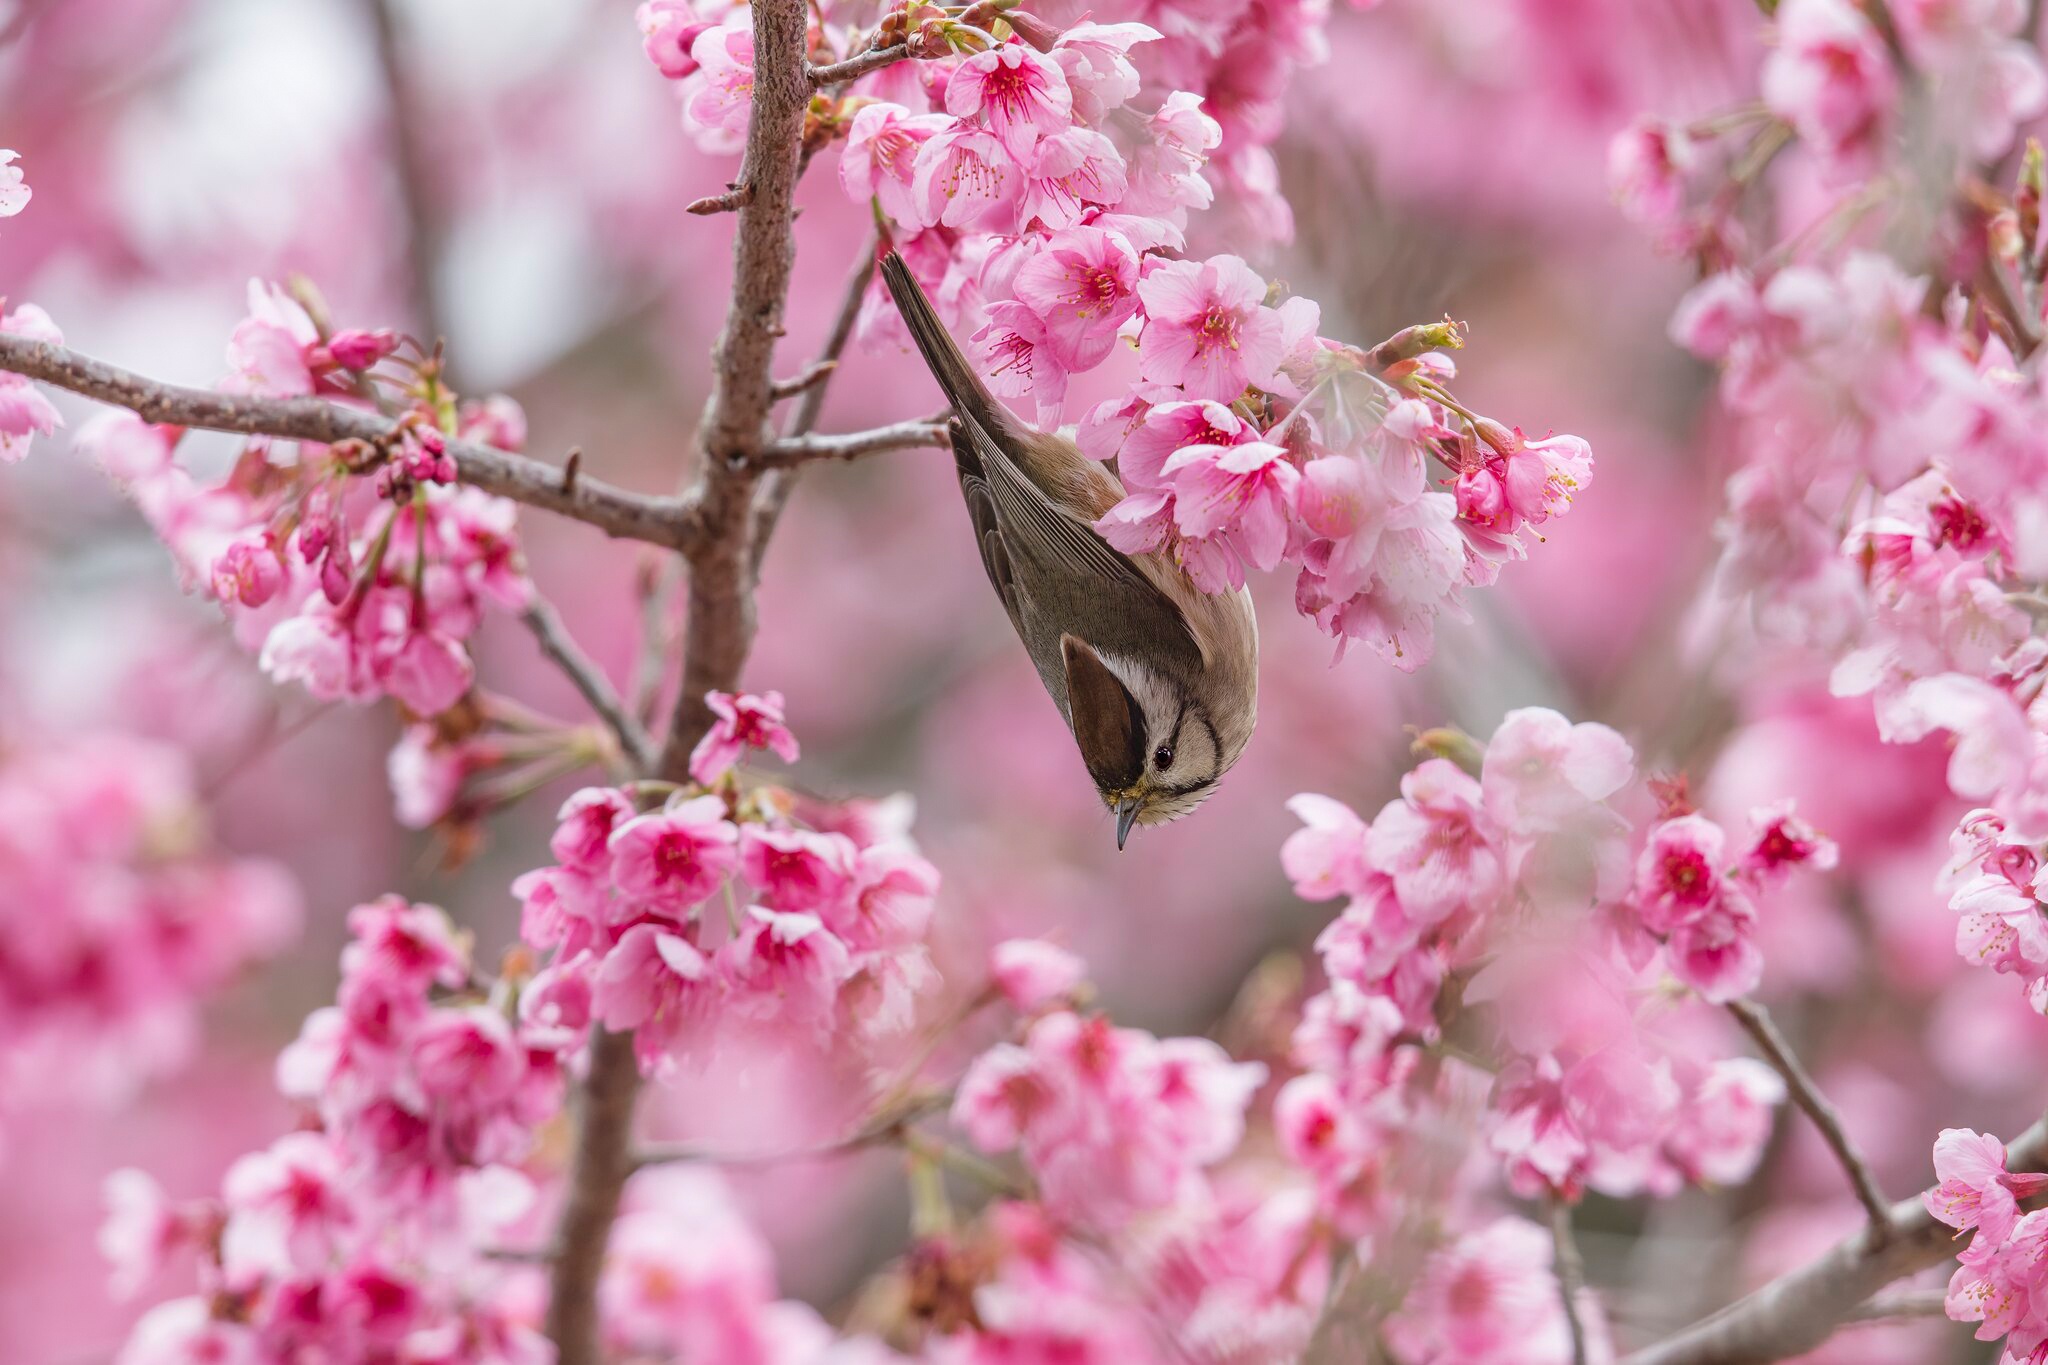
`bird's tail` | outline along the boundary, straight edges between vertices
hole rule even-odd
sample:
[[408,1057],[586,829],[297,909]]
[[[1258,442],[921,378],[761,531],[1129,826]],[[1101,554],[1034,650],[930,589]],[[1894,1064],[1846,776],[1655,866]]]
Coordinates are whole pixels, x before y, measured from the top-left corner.
[[926,293],[898,254],[892,251],[881,257],[882,276],[927,366],[957,412],[979,424],[985,432],[1004,427],[1004,411],[989,392],[934,309]]

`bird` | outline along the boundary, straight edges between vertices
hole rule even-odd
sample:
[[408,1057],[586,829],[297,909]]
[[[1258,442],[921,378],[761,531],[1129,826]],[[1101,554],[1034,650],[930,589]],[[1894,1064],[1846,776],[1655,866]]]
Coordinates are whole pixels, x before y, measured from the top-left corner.
[[900,256],[890,250],[881,259],[881,274],[922,357],[952,406],[948,429],[959,482],[985,571],[1047,691],[1067,722],[1098,796],[1115,817],[1117,848],[1123,850],[1133,825],[1159,825],[1189,814],[1207,798],[1245,750],[1256,723],[1258,634],[1249,592],[1204,593],[1166,550],[1127,556],[1103,540],[1093,524],[1126,495],[1113,466],[1087,458],[1072,439],[1025,424],[996,399],[972,367]]

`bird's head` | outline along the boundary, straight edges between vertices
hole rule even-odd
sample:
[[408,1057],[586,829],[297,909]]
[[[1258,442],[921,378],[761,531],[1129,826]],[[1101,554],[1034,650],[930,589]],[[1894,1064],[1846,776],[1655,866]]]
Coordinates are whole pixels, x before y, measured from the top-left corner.
[[1115,816],[1118,848],[1123,848],[1132,825],[1163,824],[1191,812],[1207,798],[1228,766],[1214,720],[1188,690],[1143,664],[1102,653],[1070,634],[1061,639],[1071,723],[1082,757],[1105,805]]

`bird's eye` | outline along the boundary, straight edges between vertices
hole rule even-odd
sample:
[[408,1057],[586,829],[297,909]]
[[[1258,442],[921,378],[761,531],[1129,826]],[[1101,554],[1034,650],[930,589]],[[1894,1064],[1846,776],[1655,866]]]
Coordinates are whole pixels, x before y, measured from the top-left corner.
[[1175,750],[1171,745],[1162,745],[1154,751],[1153,758],[1155,766],[1161,769],[1170,768],[1174,762]]

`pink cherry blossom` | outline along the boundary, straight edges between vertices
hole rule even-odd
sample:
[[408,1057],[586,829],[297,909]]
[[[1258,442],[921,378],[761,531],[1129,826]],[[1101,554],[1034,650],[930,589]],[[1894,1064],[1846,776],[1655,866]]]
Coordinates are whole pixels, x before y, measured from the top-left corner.
[[1370,874],[1367,859],[1368,827],[1354,812],[1338,801],[1320,795],[1302,794],[1289,799],[1288,810],[1304,822],[1304,828],[1290,835],[1281,850],[1281,862],[1298,895],[1308,900],[1325,900],[1341,895],[1359,896],[1365,890]]
[[1392,877],[1393,888],[1406,914],[1423,923],[1434,923],[1463,908],[1484,914],[1498,903],[1508,887],[1508,865],[1498,832],[1483,810],[1480,784],[1446,759],[1430,759],[1404,776],[1401,783],[1402,799],[1390,803],[1376,816],[1366,840],[1365,854]]
[[863,106],[854,116],[841,157],[839,177],[848,196],[860,201],[874,198],[885,217],[910,226],[924,222],[920,198],[914,193],[919,150],[938,132],[952,124],[945,115],[913,114],[897,104],[880,103]]
[[767,903],[782,911],[832,918],[851,898],[857,851],[851,839],[843,835],[792,829],[775,829],[749,823],[740,828],[739,870]]
[[996,208],[1011,201],[1021,190],[1022,178],[1016,159],[994,135],[966,121],[955,121],[926,138],[916,155],[912,193],[918,212],[912,221],[920,224],[964,228],[975,227]]
[[0,148],[0,218],[16,216],[24,210],[32,198],[32,191],[26,182],[22,168],[16,164],[18,152]]
[[1159,41],[1159,32],[1143,24],[1130,22],[1105,24],[1085,21],[1065,29],[1050,54],[1065,75],[1071,94],[1074,114],[1080,122],[1093,126],[1101,124],[1106,114],[1119,108],[1140,91],[1141,78],[1128,53],[1138,44]]
[[722,986],[710,961],[686,936],[649,922],[630,927],[605,957],[591,986],[592,1013],[607,1029],[635,1031],[635,1048],[644,1070],[656,1071],[677,1055],[687,1055],[714,1021]]
[[[1388,1331],[1405,1360],[1425,1365],[1562,1365],[1573,1359],[1572,1336],[1552,1267],[1551,1239],[1540,1227],[1518,1219],[1502,1219],[1464,1237],[1429,1258],[1411,1295]],[[1588,1361],[1604,1362],[1613,1359],[1589,1300],[1578,1304],[1577,1315],[1589,1328]]]
[[1091,208],[1115,205],[1125,196],[1127,172],[1122,158],[1109,138],[1093,129],[1073,127],[1043,136],[1022,163],[1023,188],[1018,207],[1018,218],[1026,225],[1036,223],[1053,232],[1079,224]]
[[1123,237],[1094,227],[1077,227],[1053,234],[1043,249],[1019,270],[1014,285],[1017,299],[1037,315],[1044,327],[1046,345],[1057,364],[1069,371],[1085,371],[1102,362],[1114,345],[1119,328],[1137,309],[1138,258]]
[[561,865],[600,875],[608,875],[611,864],[609,841],[615,829],[633,818],[636,812],[630,797],[619,789],[594,787],[579,790],[566,800],[556,813],[557,827],[550,840],[550,850]]
[[[63,423],[60,415],[38,389],[23,376],[0,372],[0,464],[13,464],[26,457],[33,435],[52,435]],[[11,312],[5,311],[4,300],[0,300],[0,332],[61,346],[64,339],[48,315],[34,304],[24,304]],[[6,174],[5,154],[0,154],[0,175]],[[7,190],[0,182],[0,198]]]
[[1300,475],[1282,448],[1263,441],[1232,445],[1184,447],[1169,458],[1160,472],[1175,494],[1174,521],[1182,538],[1176,552],[1198,588],[1211,593],[1244,586],[1244,565],[1265,569],[1275,568],[1287,546],[1289,517]]
[[990,952],[990,974],[996,986],[1013,1008],[1029,1014],[1072,992],[1085,978],[1086,966],[1076,955],[1041,939],[1011,939],[997,944]]
[[853,969],[846,946],[813,915],[777,912],[758,906],[749,909],[743,929],[718,953],[718,967],[731,992],[734,1007],[753,1018],[786,1030],[822,1030],[828,1026],[838,991]]
[[1821,154],[1838,161],[1868,153],[1897,101],[1896,81],[1880,34],[1864,15],[1846,0],[1786,0],[1777,13],[1778,45],[1763,64],[1762,87],[1764,101]]
[[691,777],[702,785],[712,785],[750,749],[770,750],[785,762],[796,762],[800,752],[797,740],[786,724],[782,694],[773,690],[763,694],[730,694],[714,690],[706,694],[706,704],[716,719],[692,752],[690,760]]
[[1015,301],[1003,301],[989,306],[987,323],[970,337],[970,352],[993,392],[1008,397],[1034,399],[1041,411],[1056,411],[1067,391],[1069,371],[1057,358],[1045,321],[1026,304]]
[[1278,315],[1264,304],[1265,284],[1239,257],[1222,255],[1203,262],[1179,261],[1164,263],[1146,274],[1137,287],[1148,317],[1140,346],[1141,372],[1148,381],[1179,385],[1191,399],[1234,400],[1247,384],[1268,378],[1283,356],[1282,329]]
[[694,40],[713,25],[698,16],[687,0],[643,0],[634,13],[640,29],[646,54],[663,76],[673,80],[685,78],[698,70],[699,63],[692,53]]
[[1010,43],[973,55],[954,71],[946,86],[946,110],[957,118],[981,121],[1018,162],[1028,159],[1040,137],[1061,132],[1072,125],[1073,100],[1061,65],[1021,43]]
[[1699,153],[1686,129],[1659,119],[1643,118],[1615,135],[1608,147],[1607,179],[1626,217],[1652,228],[1668,229],[1674,226],[1686,199],[1686,178],[1695,168]]
[[1967,1129],[1950,1128],[1940,1132],[1933,1149],[1937,1186],[1921,1195],[1924,1205],[1935,1219],[1959,1230],[1978,1229],[1965,1259],[1980,1259],[2009,1237],[2020,1217],[2018,1201],[2048,1187],[2048,1175],[2007,1173],[2005,1145],[1996,1138]]
[[715,796],[702,796],[635,818],[617,827],[608,841],[614,882],[622,892],[649,906],[680,917],[714,893],[738,865],[738,830],[727,821],[724,802]]
[[744,136],[752,105],[754,81],[754,39],[750,25],[708,27],[694,38],[689,55],[699,68],[689,79],[685,111],[687,124],[698,133],[702,146],[711,151],[736,150]]

